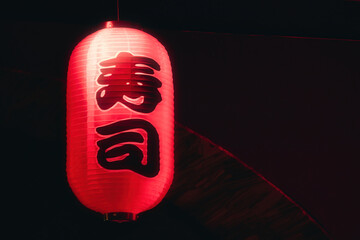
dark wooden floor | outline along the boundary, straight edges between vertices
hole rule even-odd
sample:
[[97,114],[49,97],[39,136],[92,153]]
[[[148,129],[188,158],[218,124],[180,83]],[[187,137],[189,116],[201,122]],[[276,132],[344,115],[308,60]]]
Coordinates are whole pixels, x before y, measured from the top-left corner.
[[178,124],[176,128],[176,137],[175,152],[176,160],[174,181],[167,198],[175,205],[195,218],[208,229],[222,239],[328,239],[325,233],[297,205],[279,191],[267,181],[226,152],[205,138]]

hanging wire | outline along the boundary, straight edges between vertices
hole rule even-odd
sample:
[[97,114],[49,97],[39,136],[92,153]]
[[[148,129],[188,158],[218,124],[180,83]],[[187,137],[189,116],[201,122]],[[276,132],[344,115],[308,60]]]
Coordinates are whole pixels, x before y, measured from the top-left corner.
[[117,20],[119,23],[119,0],[117,0]]

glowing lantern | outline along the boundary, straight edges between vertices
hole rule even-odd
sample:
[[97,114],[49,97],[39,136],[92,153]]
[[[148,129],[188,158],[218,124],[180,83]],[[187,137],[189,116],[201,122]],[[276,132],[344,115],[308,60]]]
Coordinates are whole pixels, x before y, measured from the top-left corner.
[[133,28],[116,26],[120,23],[108,22],[105,28],[90,35],[81,41],[74,49],[71,56],[68,69],[67,90],[67,174],[69,183],[74,193],[83,205],[95,211],[105,214],[106,219],[122,221],[135,220],[138,213],[148,210],[157,205],[167,192],[171,184],[173,176],[173,144],[174,126],[173,103],[173,85],[170,61],[166,50],[155,38],[144,32]]

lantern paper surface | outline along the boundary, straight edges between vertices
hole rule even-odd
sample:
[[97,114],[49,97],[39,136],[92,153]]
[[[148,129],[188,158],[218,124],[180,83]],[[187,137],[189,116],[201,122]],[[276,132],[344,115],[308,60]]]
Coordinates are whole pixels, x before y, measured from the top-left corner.
[[104,214],[113,213],[127,213],[135,215],[151,208],[158,204],[167,192],[171,184],[173,176],[173,139],[174,133],[173,88],[172,73],[169,57],[164,47],[154,37],[137,29],[121,27],[113,27],[100,30],[88,36],[77,45],[71,55],[68,69],[67,90],[67,174],[69,183],[73,191],[82,204],[93,210]]

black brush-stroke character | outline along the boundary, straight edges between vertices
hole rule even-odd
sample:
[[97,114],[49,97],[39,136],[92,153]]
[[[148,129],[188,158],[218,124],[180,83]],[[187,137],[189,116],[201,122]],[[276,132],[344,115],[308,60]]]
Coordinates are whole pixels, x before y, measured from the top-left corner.
[[160,80],[153,76],[155,70],[160,72],[160,65],[154,60],[150,58],[141,56],[134,56],[128,52],[121,52],[114,58],[105,60],[100,62],[100,67],[101,75],[97,78],[97,82],[101,85],[105,85],[96,92],[96,99],[99,107],[103,110],[107,110],[119,102],[135,111],[143,113],[150,113],[155,109],[158,103],[162,100],[161,95],[158,90],[162,84]]
[[[96,129],[97,133],[107,136],[112,135],[107,138],[98,141],[97,144],[99,148],[97,156],[98,163],[105,169],[113,170],[128,169],[147,177],[154,177],[158,174],[160,167],[159,144],[159,137],[155,128],[147,121],[140,119],[129,119],[125,120],[121,120],[111,124],[99,127]],[[132,143],[144,143],[144,138],[139,132],[131,131],[136,129],[143,129],[147,135],[147,141],[146,145],[147,149],[147,157],[145,166],[142,162],[144,155],[141,149]],[[122,157],[122,159],[120,160],[111,161],[111,158]],[[120,146],[113,147],[119,144]]]

